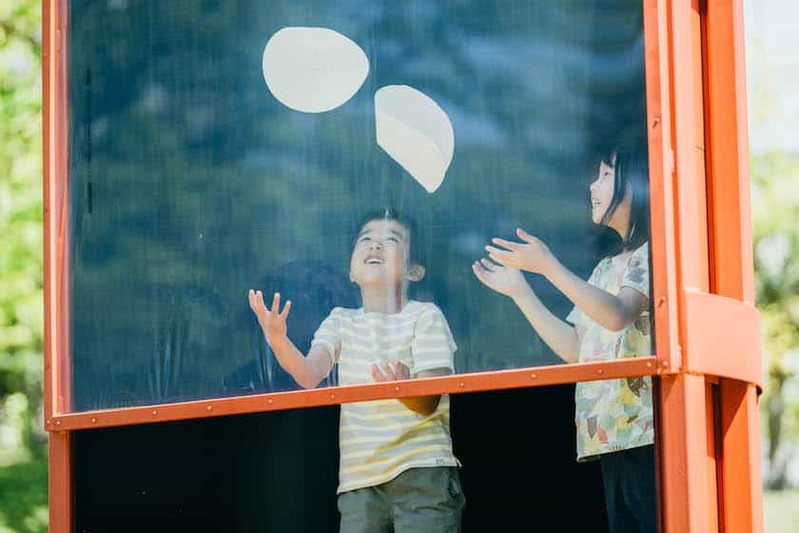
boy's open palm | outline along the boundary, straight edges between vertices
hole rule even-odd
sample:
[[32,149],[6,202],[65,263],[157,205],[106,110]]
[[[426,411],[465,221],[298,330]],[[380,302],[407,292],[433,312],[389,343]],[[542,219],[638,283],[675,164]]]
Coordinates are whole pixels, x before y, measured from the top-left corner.
[[520,295],[528,286],[523,274],[517,269],[496,264],[484,258],[472,264],[472,268],[475,275],[484,285],[499,293],[513,298]]
[[516,242],[494,237],[492,243],[503,248],[498,248],[494,246],[485,246],[490,258],[501,265],[544,275],[546,276],[557,265],[557,260],[546,245],[539,239],[527,233],[521,229],[517,229],[516,234],[523,242]]
[[250,307],[256,316],[261,327],[265,335],[269,341],[280,339],[287,336],[287,328],[286,321],[290,311],[291,305],[291,300],[287,301],[282,311],[280,311],[280,302],[281,298],[279,293],[274,293],[271,309],[267,308],[264,301],[262,292],[250,289],[248,294]]
[[373,363],[370,369],[371,376],[375,382],[382,382],[404,380],[410,379],[410,370],[408,366],[397,360],[392,360],[387,363],[381,364],[380,365]]

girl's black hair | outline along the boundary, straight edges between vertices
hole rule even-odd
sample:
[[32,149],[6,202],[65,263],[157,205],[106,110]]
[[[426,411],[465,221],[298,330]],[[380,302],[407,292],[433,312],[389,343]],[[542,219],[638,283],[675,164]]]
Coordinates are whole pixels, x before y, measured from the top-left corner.
[[622,236],[622,249],[627,250],[633,250],[639,247],[649,239],[650,230],[648,153],[645,146],[638,149],[616,149],[601,156],[598,160],[614,169],[614,188],[612,200],[602,220],[603,225],[607,224],[624,197],[629,186],[632,194],[630,221],[627,234]]
[[418,235],[417,226],[414,220],[407,215],[393,208],[389,207],[372,210],[368,212],[361,217],[356,225],[352,240],[352,247],[353,249],[361,232],[366,225],[370,222],[379,220],[396,221],[407,231],[409,244],[409,255],[408,259],[410,264],[424,265],[420,252],[421,246],[416,242]]

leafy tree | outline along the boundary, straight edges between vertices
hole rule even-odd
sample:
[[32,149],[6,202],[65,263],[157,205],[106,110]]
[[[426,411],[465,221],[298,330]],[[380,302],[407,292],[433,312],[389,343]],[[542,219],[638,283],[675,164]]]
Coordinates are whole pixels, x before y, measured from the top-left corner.
[[[32,447],[40,451],[33,440],[34,424],[38,425],[34,415],[41,406],[43,330],[42,295],[42,247],[41,80],[40,3],[33,0],[7,0],[0,4],[0,126],[0,260],[0,395],[0,423],[10,428],[14,419],[22,421],[21,441],[0,442],[0,449],[13,452]],[[16,435],[16,430],[2,434]]]
[[774,489],[785,488],[787,467],[793,449],[790,445],[799,435],[799,383],[796,375],[799,370],[799,227],[796,223],[799,218],[799,159],[780,152],[754,156],[752,162],[752,172],[757,303],[761,312],[766,374],[766,386],[762,404],[764,427],[768,440],[768,471],[765,481],[766,487]]

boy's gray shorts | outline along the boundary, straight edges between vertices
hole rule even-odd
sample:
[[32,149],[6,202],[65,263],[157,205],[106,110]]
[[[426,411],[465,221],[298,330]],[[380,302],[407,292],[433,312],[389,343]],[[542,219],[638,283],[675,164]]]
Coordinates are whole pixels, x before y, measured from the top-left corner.
[[390,481],[377,486],[358,489],[340,494],[338,498],[338,508],[341,514],[340,533],[408,533],[412,532],[429,533],[458,533],[461,529],[461,516],[465,501],[460,482],[457,467],[426,467],[409,469]]

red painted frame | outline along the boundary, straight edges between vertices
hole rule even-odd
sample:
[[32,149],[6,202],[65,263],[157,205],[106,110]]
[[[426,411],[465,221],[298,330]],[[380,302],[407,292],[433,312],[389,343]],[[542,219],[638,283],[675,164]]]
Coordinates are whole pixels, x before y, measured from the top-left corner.
[[[758,315],[754,307],[749,209],[742,13],[742,0],[643,0],[651,181],[653,292],[657,356],[601,363],[546,366],[350,387],[340,387],[77,413],[71,412],[70,389],[68,261],[68,153],[66,84],[68,15],[65,0],[43,1],[43,62],[45,270],[45,426],[50,433],[50,513],[52,531],[71,530],[71,432],[75,430],[294,408],[426,393],[456,393],[549,385],[624,376],[659,375],[659,444],[662,530],[672,532],[699,531],[763,531],[760,492],[757,393],[761,385]],[[744,465],[726,459],[733,456],[745,458]]]
[[[45,427],[49,430],[71,430],[112,425],[147,423],[155,419],[168,420],[213,416],[219,413],[246,412],[321,405],[415,394],[422,392],[460,392],[555,384],[602,378],[651,374],[666,371],[675,366],[670,347],[675,336],[673,306],[669,304],[667,277],[674,267],[667,265],[666,243],[654,231],[651,245],[654,268],[653,297],[655,301],[655,322],[659,356],[600,363],[544,366],[407,381],[400,384],[376,384],[263,394],[151,405],[146,407],[111,409],[87,412],[72,412],[70,408],[69,299],[67,279],[69,274],[67,221],[68,207],[68,173],[66,123],[67,119],[66,88],[66,52],[68,45],[65,35],[68,14],[60,11],[60,0],[50,0],[44,7],[50,6],[52,23],[62,25],[56,30],[57,42],[47,41],[56,57],[46,72],[48,105],[45,116],[49,124],[45,178],[48,210],[45,214],[46,250],[46,271],[48,275],[46,310],[49,321],[47,361],[49,399],[46,405]],[[649,91],[648,119],[653,126],[650,133],[650,142],[655,146],[650,157],[653,166],[651,211],[654,227],[668,231],[662,176],[664,171],[660,106],[657,94]],[[647,10],[647,84],[657,88],[659,72],[650,66],[658,64],[658,44],[653,42],[654,12]]]

